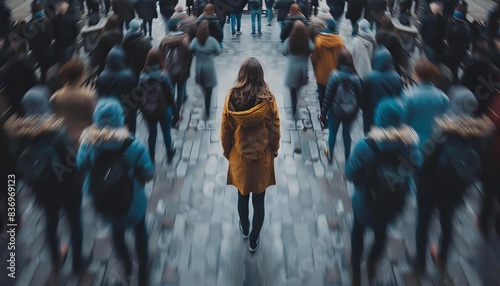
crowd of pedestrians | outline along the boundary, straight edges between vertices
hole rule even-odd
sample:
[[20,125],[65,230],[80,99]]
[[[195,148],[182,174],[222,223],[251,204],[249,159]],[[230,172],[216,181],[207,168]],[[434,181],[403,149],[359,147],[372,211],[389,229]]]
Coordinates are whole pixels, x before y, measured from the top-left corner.
[[[384,248],[387,228],[400,214],[410,193],[416,193],[418,207],[416,233],[416,271],[424,275],[429,221],[434,210],[439,210],[442,235],[439,247],[429,246],[438,270],[445,272],[452,231],[453,215],[469,187],[478,182],[482,183],[483,203],[476,225],[486,238],[490,235],[489,228],[493,220],[500,236],[500,216],[494,214],[494,201],[500,199],[498,176],[500,157],[500,93],[495,85],[500,76],[500,61],[498,25],[500,4],[490,14],[487,29],[475,31],[465,18],[467,6],[463,1],[452,7],[435,2],[423,4],[425,13],[420,25],[424,59],[415,59],[412,67],[393,27],[385,22],[390,17],[385,12],[389,4],[386,0],[348,1],[346,17],[351,21],[353,39],[348,46],[338,33],[346,2],[342,0],[312,2],[287,0],[269,1],[265,0],[268,27],[273,23],[273,9],[277,9],[277,21],[280,25],[280,51],[287,59],[284,77],[294,117],[299,106],[301,88],[309,82],[309,59],[312,63],[316,80],[321,124],[330,131],[325,152],[329,165],[335,160],[334,145],[341,125],[345,160],[345,177],[355,185],[352,201],[354,218],[351,240],[352,285],[360,285],[365,229],[373,229],[375,239],[368,258],[367,272],[370,279],[375,277],[377,262]],[[111,225],[113,242],[128,278],[132,275],[133,264],[124,239],[126,230],[134,229],[140,285],[148,285],[148,238],[145,220],[147,205],[145,185],[155,174],[157,127],[161,126],[167,163],[171,164],[176,151],[172,143],[171,129],[179,124],[193,57],[195,82],[203,89],[206,118],[213,117],[211,101],[217,78],[215,62],[223,47],[224,25],[230,18],[232,40],[241,34],[242,9],[248,4],[252,22],[251,34],[261,35],[262,0],[243,1],[228,11],[220,11],[218,4],[198,1],[189,5],[187,13],[176,1],[160,1],[160,10],[167,33],[158,46],[152,46],[152,19],[157,18],[156,1],[139,0],[132,4],[122,0],[104,1],[104,12],[113,9],[87,65],[73,54],[80,13],[75,13],[70,2],[61,1],[54,11],[35,0],[31,5],[32,19],[25,29],[39,72],[33,69],[24,48],[9,39],[10,27],[3,20],[11,15],[4,2],[0,3],[0,80],[6,100],[2,107],[1,162],[17,162],[17,172],[30,186],[46,216],[46,232],[54,272],[60,270],[68,251],[67,245],[58,245],[57,230],[60,210],[65,210],[69,219],[74,273],[82,273],[92,260],[82,256],[82,224],[80,210],[84,185],[92,197],[95,209]],[[264,79],[264,71],[257,58],[249,57],[241,66],[234,85],[227,94],[222,112],[221,137],[224,156],[229,162],[227,183],[238,188],[239,225],[243,238],[249,238],[249,251],[256,252],[265,215],[264,200],[266,188],[275,184],[274,161],[280,146],[280,121],[275,97]],[[148,132],[147,148],[135,138],[138,112],[146,121]],[[362,117],[365,138],[351,146],[350,130],[358,116]],[[83,83],[88,69],[97,76],[95,90]],[[416,84],[405,90],[403,79],[412,73]],[[248,219],[251,193],[254,211],[252,223]],[[91,0],[86,0],[87,10],[98,9]],[[1,174],[8,174],[13,166],[2,166]]]

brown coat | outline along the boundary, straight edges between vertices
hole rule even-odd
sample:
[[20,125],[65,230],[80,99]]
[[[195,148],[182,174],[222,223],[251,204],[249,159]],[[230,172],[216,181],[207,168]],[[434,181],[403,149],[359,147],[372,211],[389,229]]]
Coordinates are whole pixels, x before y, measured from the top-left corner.
[[78,148],[80,136],[84,129],[92,124],[93,113],[96,105],[96,100],[93,92],[89,89],[77,86],[67,85],[54,93],[51,98],[50,101],[54,109],[54,113],[59,117],[63,118],[64,124],[68,130],[72,142],[75,148]]
[[274,96],[272,101],[264,101],[248,110],[236,112],[234,108],[229,100],[232,90],[226,98],[222,116],[221,139],[223,147],[224,155],[229,161],[229,165],[227,183],[235,186],[243,196],[252,193],[262,193],[268,187],[275,184],[274,159],[278,153],[280,138],[280,124],[278,111]]

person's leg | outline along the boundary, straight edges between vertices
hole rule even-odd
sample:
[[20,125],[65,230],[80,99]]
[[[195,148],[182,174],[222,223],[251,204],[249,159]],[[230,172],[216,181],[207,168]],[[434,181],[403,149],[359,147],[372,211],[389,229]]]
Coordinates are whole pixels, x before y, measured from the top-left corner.
[[149,134],[148,139],[148,147],[150,158],[153,163],[155,162],[155,151],[157,135],[157,121],[152,120],[150,121],[146,120],[148,130]]
[[73,257],[72,265],[73,271],[77,272],[81,270],[84,265],[82,265],[82,249],[83,233],[82,229],[81,208],[81,190],[83,183],[79,175],[75,174],[74,179],[75,181],[73,187],[77,188],[77,190],[73,196],[65,203],[65,211],[68,217],[71,233],[71,240],[73,253]]
[[145,216],[135,228],[135,244],[138,261],[139,266],[138,271],[139,285],[149,285],[148,278],[148,256],[149,258],[148,251],[148,238],[145,221]]
[[240,223],[244,233],[247,234],[249,233],[250,224],[249,219],[249,201],[250,195],[242,195],[238,190],[238,212],[240,220]]
[[440,223],[442,232],[441,237],[438,257],[439,261],[441,267],[445,267],[447,262],[447,256],[449,248],[450,243],[452,238],[452,219],[454,212],[454,207],[448,205],[446,206],[442,206],[439,208],[440,216]]
[[124,265],[125,271],[125,275],[130,276],[132,271],[132,260],[131,260],[129,252],[125,243],[125,230],[113,227],[112,234],[113,242],[116,249],[117,254]]
[[375,275],[376,263],[382,253],[383,250],[385,246],[386,240],[386,230],[387,226],[383,225],[378,227],[373,230],[374,232],[374,242],[369,255],[367,263],[367,268],[368,276],[371,280]]
[[366,107],[363,111],[363,127],[364,133],[366,136],[369,132],[371,128],[373,121],[373,113],[368,110]]
[[260,35],[261,33],[262,17],[262,9],[260,8],[258,8],[257,15],[257,26],[258,24],[257,30]]
[[46,225],[46,232],[47,242],[49,246],[51,255],[52,265],[56,268],[60,268],[61,259],[61,255],[59,247],[59,241],[57,235],[57,230],[59,219],[59,207],[52,206],[48,207],[45,207]]
[[231,30],[231,34],[234,35],[236,34],[236,18],[237,18],[235,14],[230,14]]
[[162,129],[163,137],[167,153],[168,154],[171,152],[172,146],[171,128],[172,114],[172,109],[169,105],[166,110],[165,119],[164,117],[161,121],[160,119],[160,125]]
[[242,12],[240,12],[237,16],[237,32],[241,32],[241,26]]
[[149,27],[149,33],[151,39],[152,37],[152,27],[153,19],[151,19],[147,21],[147,23]]
[[336,138],[341,122],[341,120],[336,117],[332,112],[329,112],[328,117],[328,127],[329,131],[328,144],[328,150],[329,160],[330,162],[333,158],[334,147],[336,142]]
[[320,110],[323,106],[326,90],[326,86],[325,85],[317,84],[318,91],[318,95]]
[[357,20],[353,19],[349,20],[351,21],[352,31],[352,36],[355,36],[357,33]]
[[256,10],[253,8],[250,9],[251,22],[252,34],[255,34],[255,19],[257,16]]
[[347,162],[350,155],[351,149],[351,142],[352,142],[350,134],[352,124],[354,120],[349,120],[351,121],[346,121],[342,122],[342,129],[344,145],[345,161],[346,162]]
[[148,31],[148,28],[147,21],[143,19],[142,22],[142,26],[144,35],[147,35]]
[[426,260],[425,258],[428,235],[428,228],[433,209],[433,206],[429,198],[419,194],[419,192],[422,192],[421,186],[416,186],[420,189],[417,192],[417,199],[418,215],[417,219],[416,240],[417,266],[420,271],[424,272],[426,268]]
[[353,227],[351,237],[351,261],[350,261],[352,269],[352,273],[353,277],[357,277],[359,279],[361,272],[360,268],[361,260],[362,255],[364,246],[364,227],[360,221],[354,215]]
[[272,9],[268,8],[267,9],[266,15],[268,20],[268,24],[270,27],[271,22],[272,24],[273,14]]
[[205,90],[205,104],[206,114],[208,118],[210,115],[211,102],[212,92],[213,87],[206,87]]
[[128,114],[126,115],[125,122],[129,130],[132,135],[135,135],[136,127],[137,110],[133,108],[128,108]]
[[296,114],[297,106],[298,88],[291,87],[290,90],[291,101],[293,113],[294,116]]
[[265,191],[259,194],[252,193],[252,201],[254,212],[252,223],[252,230],[249,238],[251,242],[256,242],[256,241],[259,237],[262,226],[264,221],[265,211]]

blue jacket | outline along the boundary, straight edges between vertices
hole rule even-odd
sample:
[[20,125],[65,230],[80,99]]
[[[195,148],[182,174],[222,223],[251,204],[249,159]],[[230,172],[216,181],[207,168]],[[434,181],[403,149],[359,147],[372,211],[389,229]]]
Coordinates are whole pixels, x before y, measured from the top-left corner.
[[450,105],[448,97],[440,90],[431,83],[422,83],[413,90],[408,93],[405,99],[406,123],[416,131],[420,139],[421,144],[425,144],[427,140],[431,137],[433,124],[436,118],[448,111]]
[[340,65],[337,71],[331,72],[329,78],[326,89],[325,97],[321,111],[321,116],[326,116],[332,105],[335,99],[336,92],[339,84],[339,79],[345,81],[349,82],[352,86],[354,90],[355,94],[358,99],[358,103],[361,99],[361,80],[359,76],[355,74],[353,69],[347,66]]
[[[100,100],[94,113],[94,125],[86,129],[83,133],[80,141],[81,145],[77,154],[76,163],[78,168],[83,171],[91,170],[96,162],[94,160],[96,153],[102,150],[116,150],[120,148],[126,139],[131,137],[129,131],[123,126],[124,122],[124,114],[120,104],[115,98],[107,98]],[[124,156],[129,165],[134,167],[129,169],[129,176],[134,178],[134,196],[127,214],[117,219],[106,218],[117,228],[124,229],[132,227],[138,224],[144,217],[147,207],[147,199],[144,190],[146,181],[152,179],[155,170],[145,146],[138,140],[134,140],[124,153]],[[87,172],[86,177],[90,174]]]
[[[355,188],[354,196],[352,198],[353,215],[365,225],[374,228],[387,224],[389,221],[382,221],[374,216],[365,206],[365,200],[368,187],[365,180],[367,172],[373,172],[373,165],[377,158],[377,154],[371,148],[363,138],[356,145],[347,162],[345,168],[345,178],[353,183]],[[412,158],[419,157],[418,142],[418,137],[414,130],[404,124],[397,129],[392,127],[384,129],[376,127],[371,130],[367,138],[374,140],[381,151],[395,151],[400,154],[401,166],[409,171],[407,175],[412,176],[414,171],[418,169],[419,163],[412,161]]]
[[126,67],[125,53],[121,47],[117,46],[111,49],[107,57],[105,68],[98,78],[96,85],[97,92],[99,97],[108,96],[114,96],[123,100],[123,96],[128,96],[136,85],[136,81],[134,73],[131,69]]

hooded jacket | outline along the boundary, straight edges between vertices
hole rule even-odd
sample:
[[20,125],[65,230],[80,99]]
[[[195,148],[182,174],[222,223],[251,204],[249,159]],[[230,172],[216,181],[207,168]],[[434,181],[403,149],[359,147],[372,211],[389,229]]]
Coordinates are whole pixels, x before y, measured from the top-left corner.
[[[80,147],[77,154],[76,163],[78,168],[83,171],[90,171],[96,163],[95,159],[98,152],[106,150],[118,150],[123,144],[126,139],[131,138],[131,135],[124,126],[124,115],[123,110],[120,104],[116,99],[110,98],[106,98],[99,101],[93,116],[94,124],[84,131],[80,139]],[[146,181],[151,180],[155,172],[154,166],[144,145],[138,140],[134,139],[132,143],[125,151],[123,155],[130,168],[128,175],[133,179],[134,195],[128,213],[121,217],[116,219],[109,219],[114,227],[124,229],[137,225],[144,217],[147,206],[147,200],[144,190]],[[88,177],[90,172],[86,172]]]
[[138,86],[138,90],[148,90],[148,87],[150,87],[157,83],[161,84],[166,104],[172,108],[172,110],[176,110],[175,107],[175,101],[174,96],[175,94],[173,85],[169,75],[161,70],[158,64],[154,66],[148,66],[141,74],[139,80]]
[[231,100],[233,90],[231,90],[226,98],[223,110],[221,129],[221,139],[224,155],[229,161],[229,165],[227,183],[235,186],[243,196],[252,192],[257,194],[265,191],[267,187],[275,184],[274,165],[274,159],[278,154],[280,138],[280,121],[276,102],[273,95],[271,101],[265,100],[261,102],[249,109],[241,111],[236,111]]
[[122,45],[125,56],[127,66],[131,68],[137,80],[140,73],[144,67],[147,55],[152,46],[150,39],[146,37],[140,32],[127,32],[124,38]]
[[183,11],[183,12],[180,13],[174,12],[172,16],[169,18],[167,26],[168,26],[169,31],[176,31],[179,23],[182,20],[187,17],[189,17],[187,13]]
[[329,75],[331,71],[337,69],[337,62],[339,53],[342,47],[344,47],[344,43],[342,39],[339,35],[323,33],[320,33],[315,40],[314,47],[311,60],[313,65],[317,83],[321,85],[326,85],[328,81]]
[[139,18],[148,21],[158,17],[156,5],[156,1],[150,0],[138,0],[134,2],[133,6],[136,11]]
[[96,85],[97,92],[100,97],[107,96],[114,96],[118,98],[128,97],[133,89],[136,85],[136,78],[132,70],[126,67],[125,55],[122,49],[119,46],[112,48],[107,57],[106,62],[106,66],[103,72],[99,76]]
[[321,109],[321,115],[325,117],[330,110],[332,106],[335,99],[340,81],[344,82],[348,82],[353,88],[355,95],[359,102],[361,99],[361,80],[360,78],[351,67],[340,65],[337,71],[331,72],[326,89],[325,98],[323,105]]
[[369,24],[366,20],[363,19],[358,22],[358,36],[353,39],[352,43],[351,52],[355,67],[360,77],[363,79],[369,74],[372,68],[371,63],[373,56],[374,50],[376,46],[376,42],[375,37],[373,33],[370,29]]
[[291,16],[287,16],[284,20],[281,30],[280,34],[280,38],[282,42],[286,40],[289,37],[293,27],[295,21],[302,21],[307,28],[308,26],[307,20],[305,16],[301,14],[298,15]]
[[117,15],[120,22],[125,22],[127,23],[131,21],[135,17],[135,13],[134,8],[130,0],[112,0],[111,3],[112,3],[113,13]]
[[172,80],[175,82],[181,82],[185,81],[189,78],[192,60],[192,55],[189,49],[189,42],[190,44],[189,35],[186,33],[182,32],[171,32],[164,37],[159,46],[165,57],[166,67]]
[[203,20],[207,20],[209,24],[209,35],[216,39],[220,44],[223,40],[223,32],[221,22],[218,16],[202,14],[198,18],[195,25],[199,25]]
[[274,9],[278,9],[277,21],[279,22],[284,21],[288,14],[290,10],[291,5],[295,3],[293,0],[277,0],[275,4],[274,5]]

